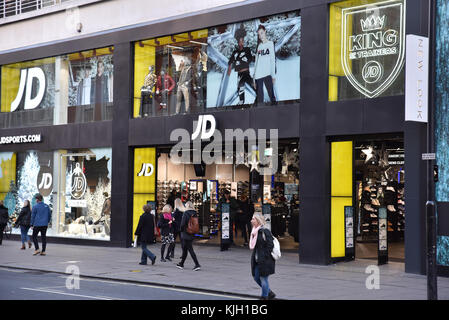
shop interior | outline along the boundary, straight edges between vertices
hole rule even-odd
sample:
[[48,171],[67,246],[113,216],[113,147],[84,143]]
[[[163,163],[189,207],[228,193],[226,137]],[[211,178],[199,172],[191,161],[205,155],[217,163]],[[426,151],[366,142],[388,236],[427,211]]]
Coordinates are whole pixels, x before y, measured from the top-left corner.
[[[159,214],[173,189],[180,195],[183,201],[191,200],[199,214],[200,233],[196,235],[196,242],[219,245],[221,240],[221,216],[217,206],[225,191],[230,191],[232,197],[240,201],[243,194],[249,198],[255,209],[262,211],[262,206],[269,206],[271,214],[268,218],[273,235],[277,237],[283,250],[298,250],[299,244],[299,158],[298,145],[297,141],[279,141],[278,168],[276,174],[269,176],[260,176],[256,170],[251,171],[251,165],[247,163],[236,165],[234,156],[234,164],[195,165],[190,163],[175,165],[170,159],[170,147],[164,148],[158,148],[157,187],[157,209]],[[244,246],[246,241],[242,233],[241,223],[235,222],[233,239],[235,246]],[[264,186],[256,185],[255,180],[262,182]]]
[[379,232],[378,219],[379,207],[386,207],[388,223],[387,229],[388,245],[388,260],[398,262],[404,262],[404,245],[405,211],[404,184],[405,175],[404,166],[404,145],[402,137],[388,140],[373,140],[355,141],[354,146],[355,192],[356,197],[355,206],[355,212],[356,258],[369,259],[377,259],[378,255]]

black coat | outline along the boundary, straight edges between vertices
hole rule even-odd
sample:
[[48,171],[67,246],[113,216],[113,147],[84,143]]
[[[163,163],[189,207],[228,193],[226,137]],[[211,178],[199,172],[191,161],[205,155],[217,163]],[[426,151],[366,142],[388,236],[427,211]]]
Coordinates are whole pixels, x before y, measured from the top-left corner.
[[21,211],[18,218],[17,217],[16,225],[17,225],[25,227],[30,227],[31,219],[31,211],[29,207],[23,207],[21,210]]
[[[257,262],[259,269],[259,275],[265,277],[275,273],[275,261],[271,254],[274,246],[271,231],[262,227],[259,229],[258,234],[256,245],[253,251],[251,258],[251,263],[252,275],[255,276],[255,268]],[[256,251],[258,258],[256,262]],[[265,234],[265,241],[264,239],[263,234]]]
[[243,224],[249,223],[251,220],[254,213],[254,205],[249,203],[249,200],[245,201],[238,200],[239,207],[242,212],[237,213],[237,222]]
[[182,220],[183,212],[182,212],[178,209],[176,209],[173,213],[172,215],[174,220],[174,225],[173,223],[174,231],[175,233],[179,233],[181,230],[181,224]]
[[7,208],[3,205],[1,205],[0,208],[0,224],[2,224],[6,225],[9,219],[9,217],[8,208]]
[[188,210],[183,213],[181,224],[181,238],[184,240],[190,240],[190,241],[194,239],[194,235],[191,235],[185,231],[187,227],[191,216],[197,214],[196,211],[192,210]]
[[169,222],[170,220],[164,218],[163,214],[160,214],[159,219],[157,225],[161,232],[161,236],[168,236],[171,232],[172,234],[174,233],[173,222],[171,225]]
[[136,235],[138,236],[138,242],[149,243],[153,243],[155,238],[154,231],[154,218],[153,214],[149,213],[143,213],[140,218],[139,221],[135,234]]

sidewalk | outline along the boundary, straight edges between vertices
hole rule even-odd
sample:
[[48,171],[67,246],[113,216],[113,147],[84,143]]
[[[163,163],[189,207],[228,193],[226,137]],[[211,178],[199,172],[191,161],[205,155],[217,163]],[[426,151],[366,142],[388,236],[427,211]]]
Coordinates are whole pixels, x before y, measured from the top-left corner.
[[[250,264],[250,251],[244,248],[232,247],[230,251],[220,252],[218,247],[197,245],[193,246],[203,269],[196,272],[192,271],[193,263],[189,255],[186,261],[184,270],[179,270],[175,265],[179,260],[181,249],[177,243],[174,262],[160,263],[160,243],[148,247],[157,257],[156,263],[152,267],[151,262],[146,266],[139,265],[141,252],[140,248],[111,248],[57,244],[47,244],[47,256],[31,256],[35,249],[19,250],[21,242],[4,240],[0,249],[0,267],[12,267],[65,273],[67,266],[78,265],[81,275],[116,280],[133,281],[209,290],[218,292],[242,294],[256,297],[260,296],[260,289],[251,277]],[[362,260],[326,266],[304,265],[298,263],[298,253],[285,252],[282,257],[276,264],[276,274],[269,277],[270,287],[280,298],[297,300],[306,299],[427,299],[427,284],[425,276],[404,273],[404,265],[400,263],[391,263],[380,267],[380,290],[367,290],[365,284],[368,275],[365,271],[366,267],[377,262],[370,260]],[[449,278],[438,278],[439,299],[449,299]]]

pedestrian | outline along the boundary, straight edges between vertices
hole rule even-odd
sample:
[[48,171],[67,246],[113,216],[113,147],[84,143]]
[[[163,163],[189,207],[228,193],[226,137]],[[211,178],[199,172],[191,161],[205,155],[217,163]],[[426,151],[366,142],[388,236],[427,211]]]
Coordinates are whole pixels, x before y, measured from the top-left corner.
[[[35,247],[35,251],[33,255],[37,255],[46,256],[46,234],[48,226],[51,220],[51,212],[49,206],[43,202],[43,198],[41,194],[36,194],[35,198],[37,203],[33,207],[31,215],[31,227],[33,230],[32,236]],[[39,233],[41,234],[42,246],[42,251],[39,250],[39,245],[37,237]]]
[[181,224],[181,235],[183,251],[180,263],[177,264],[177,268],[184,269],[184,263],[187,257],[187,252],[189,252],[195,264],[193,271],[197,271],[201,269],[201,267],[197,259],[197,257],[193,249],[193,240],[194,235],[190,234],[186,231],[189,221],[192,216],[199,216],[195,210],[194,206],[192,202],[188,201],[185,206],[186,210],[183,214]]
[[[171,261],[170,255],[173,249],[174,239],[174,231],[172,213],[172,207],[168,204],[163,207],[162,212],[158,221],[158,226],[161,231],[161,240],[162,244],[161,249],[161,262],[166,262],[166,260]],[[168,244],[168,248],[166,257],[164,258],[165,249]]]
[[252,251],[251,262],[252,275],[257,284],[262,288],[262,293],[261,300],[272,300],[276,295],[269,289],[268,276],[275,273],[275,261],[271,254],[274,246],[273,242],[273,238],[270,230],[264,227],[266,223],[264,216],[260,213],[255,213],[252,218],[251,223],[253,227],[251,234],[249,247]]
[[241,229],[243,238],[244,238],[244,246],[248,246],[248,240],[250,236],[252,228],[251,223],[251,219],[254,212],[254,207],[252,203],[250,203],[248,197],[244,194],[243,193],[238,201],[239,205],[239,210],[237,215],[239,223],[239,228]]
[[5,207],[3,201],[0,201],[0,245],[2,245],[3,236],[4,230],[7,225],[9,218],[8,208]]
[[144,213],[140,217],[137,228],[136,227],[135,235],[138,237],[137,242],[141,244],[142,252],[140,265],[146,265],[148,257],[152,262],[153,266],[156,260],[156,257],[147,247],[148,244],[154,243],[155,233],[156,235],[155,228],[155,218],[151,211],[151,206],[147,204],[143,206]]
[[30,202],[29,200],[25,200],[23,206],[19,215],[16,221],[16,225],[21,227],[20,228],[21,232],[21,237],[22,245],[21,250],[25,250],[26,248],[26,242],[28,242],[28,245],[30,249],[32,245],[28,232],[30,228],[31,222],[31,209]]
[[174,236],[173,249],[171,253],[171,258],[174,258],[174,254],[176,242],[176,240],[179,235],[179,238],[182,244],[181,237],[181,225],[183,213],[186,211],[184,204],[183,204],[181,199],[179,197],[175,199],[174,204],[174,210],[173,214],[174,226],[173,224],[174,230]]
[[167,204],[171,206],[173,209],[175,206],[175,200],[177,197],[177,193],[176,189],[172,189],[172,191],[171,191],[166,203]]

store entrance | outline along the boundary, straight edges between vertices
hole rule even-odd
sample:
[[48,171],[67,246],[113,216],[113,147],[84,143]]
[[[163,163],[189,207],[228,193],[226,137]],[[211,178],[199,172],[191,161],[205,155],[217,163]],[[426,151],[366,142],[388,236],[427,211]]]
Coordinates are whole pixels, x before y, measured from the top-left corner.
[[379,213],[382,207],[386,209],[388,223],[386,230],[388,249],[388,261],[404,262],[404,239],[405,217],[404,181],[405,177],[404,164],[404,143],[402,138],[382,140],[359,140],[354,142],[354,161],[355,199],[354,203],[356,216],[355,217],[355,257],[359,259],[378,259],[378,247],[383,244],[382,240],[385,230],[379,225]]
[[[297,252],[299,247],[299,145],[297,140],[283,140],[278,143],[278,162],[276,174],[270,175],[259,175],[256,169],[252,170],[248,155],[245,155],[245,164],[224,164],[198,165],[190,163],[173,164],[170,157],[170,147],[159,147],[157,162],[157,208],[158,214],[165,204],[172,202],[173,197],[179,197],[183,202],[192,201],[199,216],[200,231],[195,238],[197,243],[203,243],[221,245],[223,232],[221,205],[226,197],[225,193],[229,193],[232,205],[230,214],[232,221],[226,232],[235,246],[242,247],[248,246],[249,236],[251,229],[250,220],[253,212],[258,211],[262,212],[268,221],[268,226],[279,240],[282,250],[291,250]],[[235,159],[235,154],[225,156]]]

